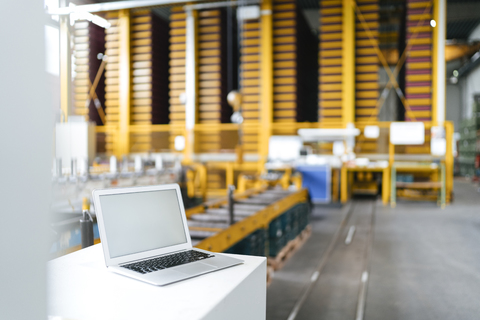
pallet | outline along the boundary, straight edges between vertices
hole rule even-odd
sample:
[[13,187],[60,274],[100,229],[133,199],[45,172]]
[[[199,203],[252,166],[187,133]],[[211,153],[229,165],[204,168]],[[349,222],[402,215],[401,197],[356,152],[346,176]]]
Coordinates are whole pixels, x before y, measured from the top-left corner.
[[311,235],[311,227],[309,224],[296,238],[288,242],[284,248],[280,251],[276,257],[268,257],[267,260],[268,265],[272,267],[274,271],[280,270],[284,265],[303,245]]
[[396,182],[396,187],[399,188],[422,189],[441,189],[442,185],[442,182]]

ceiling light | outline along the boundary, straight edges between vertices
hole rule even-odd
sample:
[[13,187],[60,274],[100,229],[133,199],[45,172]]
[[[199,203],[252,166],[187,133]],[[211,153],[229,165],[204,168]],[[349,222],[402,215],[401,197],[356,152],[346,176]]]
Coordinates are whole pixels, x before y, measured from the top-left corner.
[[91,22],[103,28],[108,29],[111,25],[107,20],[97,15],[92,14],[86,11],[80,11],[76,12],[72,12],[70,15],[71,24],[73,25],[73,23],[77,20],[86,20]]

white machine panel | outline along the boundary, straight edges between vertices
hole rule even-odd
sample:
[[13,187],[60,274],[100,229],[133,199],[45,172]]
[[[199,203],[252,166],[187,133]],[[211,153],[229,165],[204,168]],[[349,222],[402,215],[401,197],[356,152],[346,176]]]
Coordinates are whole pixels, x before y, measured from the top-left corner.
[[68,122],[66,123],[57,123],[55,132],[56,138],[56,158],[62,159],[62,164],[63,170],[70,170],[72,159],[76,159],[77,163],[88,160],[89,164],[92,161],[96,151],[96,147],[95,124],[88,122]]
[[303,145],[302,139],[298,136],[271,136],[269,140],[269,151],[268,156],[269,160],[274,161],[285,161],[283,162],[293,161],[299,158],[301,149]]
[[419,145],[424,144],[425,140],[425,128],[423,122],[392,122],[390,126],[390,142],[395,145]]

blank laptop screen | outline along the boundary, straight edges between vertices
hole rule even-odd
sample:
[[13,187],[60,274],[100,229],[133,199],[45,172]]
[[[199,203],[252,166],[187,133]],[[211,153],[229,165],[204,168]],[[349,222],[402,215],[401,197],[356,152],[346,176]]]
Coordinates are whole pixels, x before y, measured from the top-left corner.
[[155,249],[186,243],[187,241],[185,233],[177,195],[175,190],[163,190],[159,191],[153,191],[100,196],[100,202],[110,257],[114,258]]

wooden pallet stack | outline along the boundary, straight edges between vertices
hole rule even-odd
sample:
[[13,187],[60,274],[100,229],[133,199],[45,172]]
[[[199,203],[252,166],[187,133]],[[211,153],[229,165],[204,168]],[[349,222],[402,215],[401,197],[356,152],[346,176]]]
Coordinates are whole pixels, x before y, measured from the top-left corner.
[[[310,93],[317,91],[312,85],[316,82],[316,72],[312,73],[311,71],[317,69],[316,64],[317,57],[315,53],[317,45],[316,37],[311,32],[302,13],[298,9],[295,0],[275,0],[273,8],[273,47],[274,91],[273,122],[296,122],[311,121],[316,122],[316,97]],[[289,132],[281,131],[285,134],[296,134],[296,128]]]
[[[407,27],[406,34],[406,41],[412,44],[407,54],[406,67],[406,83],[405,94],[416,121],[431,121],[432,115],[432,43],[433,33],[430,24],[432,17],[432,7],[430,1],[407,0],[407,8],[406,23]],[[412,121],[411,117],[406,112],[405,117],[405,121]]]
[[[215,9],[217,10],[203,10],[198,13],[198,62],[199,66],[198,70],[199,88],[198,123],[203,124],[218,124],[226,122],[230,122],[227,111],[232,109],[227,105],[226,70],[226,40],[225,15],[223,10]],[[203,132],[198,135],[197,152],[219,152],[221,148],[221,134],[218,132]]]
[[400,33],[403,32],[401,17],[403,13],[402,9],[404,0],[382,0],[376,1],[382,4],[382,9],[379,15],[379,23],[378,40],[379,46],[389,65],[395,65],[398,61],[399,55],[398,48]]
[[[149,11],[138,11],[132,12],[131,23],[131,59],[132,89],[131,112],[131,125],[169,124],[168,93],[168,58],[169,52],[167,44],[169,27],[167,22],[148,10]],[[130,148],[131,152],[144,152],[152,150],[152,136],[150,132],[132,133],[130,140],[131,144]]]
[[[297,106],[296,102],[297,98],[297,49],[296,28],[297,24],[296,17],[296,2],[293,0],[276,0],[273,4],[273,45],[274,91],[273,122],[295,122],[297,117]],[[291,129],[293,130],[287,134],[295,134],[295,129]]]
[[[224,10],[218,9],[213,10],[203,10],[198,12],[198,76],[199,82],[198,123],[203,124],[217,124],[230,122],[229,111],[231,108],[228,104],[226,98],[227,95],[226,80],[226,23]],[[196,146],[196,151],[202,153],[218,153],[222,148],[222,134],[219,130],[210,132],[203,132],[196,134],[197,141]],[[208,169],[207,187],[210,189],[220,189],[224,188],[225,174],[222,170]]]
[[342,123],[342,0],[321,0],[320,3],[319,62],[319,107],[318,114],[320,123]]
[[[375,48],[378,44],[378,1],[373,0],[361,0],[357,3],[360,11],[365,21],[365,27],[360,21],[358,14],[356,18],[356,37],[355,41],[356,47],[356,57],[355,61],[356,83],[355,119],[357,122],[368,121],[376,121],[378,118],[378,110],[375,109],[379,94],[378,92],[379,70],[378,66],[379,60]],[[370,39],[369,34],[374,38]]]
[[106,18],[111,25],[111,28],[106,29],[105,42],[106,51],[105,53],[108,57],[105,68],[105,96],[106,100],[105,102],[106,124],[108,129],[106,132],[106,140],[105,147],[107,154],[117,154],[115,148],[118,144],[118,136],[115,130],[119,125],[119,59],[120,52],[119,29],[119,11],[113,11],[106,14]]
[[[170,22],[170,47],[170,58],[169,79],[170,83],[169,100],[170,107],[169,111],[170,119],[170,124],[185,126],[185,105],[181,102],[180,97],[181,94],[185,93],[186,73],[185,65],[186,51],[186,14],[182,7],[175,7],[171,9]],[[175,136],[183,134],[183,128],[172,128],[170,132],[170,149],[174,151],[174,142]]]
[[130,79],[130,102],[129,125],[141,125],[148,129],[141,132],[134,132],[130,134],[129,152],[147,152],[153,150],[152,134],[147,127],[153,124],[164,124],[169,123],[168,96],[168,60],[169,50],[167,45],[169,28],[168,23],[148,10],[130,12],[130,36],[121,35],[119,29],[119,11],[108,12],[106,16],[112,26],[106,30],[105,42],[107,59],[105,87],[106,93],[106,116],[108,128],[106,132],[106,152],[112,154],[118,154],[117,150],[114,150],[118,143],[117,131],[119,126],[120,92],[120,51],[122,41],[129,41],[130,61],[129,69]]
[[[226,72],[226,21],[224,12],[220,9],[200,10],[197,14],[198,97],[197,124],[217,124],[230,122],[231,108],[227,103]],[[186,20],[187,16],[182,7],[178,7],[171,10],[170,35],[170,114],[171,124],[185,125],[185,106],[179,98],[186,91]],[[217,131],[209,132],[195,132],[195,152],[202,153],[217,153],[223,148],[221,132]],[[219,189],[224,177],[219,176],[224,172],[209,170],[208,179],[208,185],[210,189]],[[172,128],[170,145],[172,150],[175,136],[183,134],[180,128]]]
[[[253,123],[258,123],[260,120],[260,89],[261,85],[260,76],[260,19],[252,19],[243,21],[240,32],[240,52],[241,56],[240,63],[240,91],[243,97],[243,103],[242,103],[244,123],[247,125]],[[245,131],[243,137],[243,147],[245,153],[258,153],[258,133],[253,131]]]
[[105,30],[88,21],[77,21],[74,25],[74,29],[73,33],[75,65],[74,90],[74,105],[73,114],[85,116],[87,119],[94,122],[98,125],[104,125],[95,105],[95,100],[98,99],[97,105],[99,102],[101,107],[104,111],[105,105],[105,77],[103,73],[98,83],[93,97],[89,96],[91,86],[94,81],[101,64],[101,60],[96,55],[105,53]]
[[302,230],[299,235],[292,240],[289,241],[275,257],[268,257],[267,259],[268,267],[272,268],[273,271],[277,271],[283,268],[283,267],[288,260],[304,245],[309,238],[311,234],[311,227],[309,226]]
[[[378,0],[358,0],[357,5],[365,22],[365,26],[357,13],[356,18],[356,33],[355,44],[356,48],[355,71],[356,80],[355,87],[356,94],[355,101],[355,121],[359,122],[378,121],[378,110],[376,106],[379,96],[379,60],[375,48],[378,44],[379,26],[379,7]],[[377,141],[365,139],[362,135],[357,139],[359,152],[364,153],[373,153],[377,151]]]
[[[405,72],[405,95],[409,106],[415,118],[413,120],[407,111],[405,114],[405,121],[431,121],[432,117],[432,55],[433,31],[430,25],[433,9],[431,1],[407,0],[406,23],[406,43],[411,44],[407,53]],[[426,130],[425,135],[425,144],[421,146],[408,146],[405,150],[409,153],[430,153],[430,130]]]

